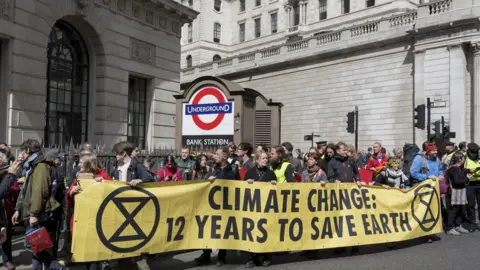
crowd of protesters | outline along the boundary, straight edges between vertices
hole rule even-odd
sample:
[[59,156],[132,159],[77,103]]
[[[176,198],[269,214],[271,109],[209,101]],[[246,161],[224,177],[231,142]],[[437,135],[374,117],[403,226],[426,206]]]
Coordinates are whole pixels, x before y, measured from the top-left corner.
[[[444,149],[437,149],[437,145],[426,141],[419,150],[415,145],[392,149],[390,153],[377,141],[366,151],[357,152],[355,148],[342,142],[334,143],[321,142],[304,154],[287,141],[277,146],[253,145],[249,143],[231,144],[219,148],[214,152],[193,154],[187,147],[183,147],[179,156],[168,155],[159,169],[154,172],[154,165],[157,161],[149,157],[139,160],[139,148],[128,142],[117,143],[113,148],[116,158],[114,168],[102,168],[89,143],[83,144],[79,156],[71,175],[65,176],[61,154],[55,149],[44,154],[40,143],[35,140],[26,140],[20,147],[20,153],[16,159],[6,144],[0,144],[0,206],[5,210],[0,212],[3,266],[7,269],[15,269],[12,256],[12,226],[25,225],[27,234],[40,227],[45,228],[54,244],[52,249],[34,253],[28,240],[24,241],[25,249],[32,253],[32,269],[67,269],[57,261],[58,239],[63,220],[69,221],[64,239],[67,244],[73,231],[73,209],[76,195],[82,192],[82,187],[79,179],[90,178],[98,182],[116,180],[136,186],[146,182],[175,182],[201,180],[245,180],[249,185],[258,182],[267,182],[273,185],[288,183],[317,183],[322,186],[338,183],[352,183],[360,186],[375,185],[407,191],[411,187],[428,179],[439,181],[443,203],[442,211],[446,233],[455,236],[480,230],[477,223],[475,210],[480,202],[480,165],[479,146],[474,143],[446,143]],[[115,269],[132,269],[135,264],[138,269],[150,269],[147,263],[149,255],[106,262],[92,262],[85,264],[86,269],[94,270],[109,267]],[[266,253],[260,254],[249,253],[245,267],[250,268],[260,265],[266,267],[272,264],[273,254]],[[211,263],[212,250],[205,249],[195,261],[199,266]],[[219,250],[216,263],[219,267],[226,264],[226,250]],[[436,240],[433,235],[428,241]],[[355,252],[359,247],[352,247]]]

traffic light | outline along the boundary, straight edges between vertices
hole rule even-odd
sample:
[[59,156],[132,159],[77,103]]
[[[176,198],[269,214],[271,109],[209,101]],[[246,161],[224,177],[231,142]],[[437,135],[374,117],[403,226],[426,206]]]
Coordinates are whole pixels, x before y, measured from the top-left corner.
[[440,121],[436,121],[435,120],[433,129],[434,133],[434,137],[437,139],[441,139],[443,136],[443,130],[441,128],[441,123]]
[[420,104],[422,105],[418,105],[415,109],[415,113],[414,117],[415,121],[415,127],[424,130],[425,128],[425,104]]
[[347,113],[347,132],[352,134],[355,133],[355,112],[353,111]]

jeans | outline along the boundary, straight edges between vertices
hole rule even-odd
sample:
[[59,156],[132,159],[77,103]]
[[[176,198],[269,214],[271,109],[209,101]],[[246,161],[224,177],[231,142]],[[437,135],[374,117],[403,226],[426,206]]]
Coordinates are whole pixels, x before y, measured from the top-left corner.
[[[471,224],[475,224],[476,222],[476,217],[475,208],[478,204],[480,206],[480,185],[472,185],[467,187],[467,199],[468,203],[467,208],[467,215],[469,220]],[[478,208],[479,214],[479,218],[480,216],[480,207]]]
[[6,221],[8,222],[6,228],[7,237],[4,243],[2,243],[2,263],[5,264],[8,262],[12,262],[12,225],[11,221]]
[[116,266],[113,268],[119,270],[124,270],[122,269],[128,270],[135,269],[134,265],[136,264],[138,270],[150,270],[150,268],[146,260],[143,256],[139,256],[139,257],[120,259],[114,261],[116,261]]
[[[54,254],[53,250],[45,250],[36,254],[32,253],[32,270],[42,270],[44,265],[46,269],[53,269],[55,270],[64,269],[62,265],[59,264],[53,254]],[[57,227],[58,221],[51,219],[44,222],[39,223],[39,227],[45,227],[53,244],[56,242]],[[24,242],[26,251],[32,251],[29,243],[27,239],[25,238]],[[29,228],[27,228],[28,233]]]

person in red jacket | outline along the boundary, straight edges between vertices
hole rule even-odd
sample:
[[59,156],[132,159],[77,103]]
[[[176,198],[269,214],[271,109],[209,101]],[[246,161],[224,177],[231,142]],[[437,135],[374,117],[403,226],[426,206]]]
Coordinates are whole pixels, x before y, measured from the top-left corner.
[[[79,163],[80,171],[77,175],[77,177],[73,180],[72,184],[66,192],[66,202],[69,207],[74,208],[74,201],[75,195],[79,194],[82,190],[81,185],[77,179],[80,174],[89,174],[98,182],[105,180],[111,180],[111,177],[107,174],[103,168],[99,168],[97,159],[96,155],[92,154],[88,154],[81,157]],[[89,262],[85,264],[87,269],[101,269],[101,262]],[[72,214],[70,221],[70,232],[73,233],[74,223],[74,214]]]
[[171,155],[167,156],[164,168],[162,168],[157,171],[157,175],[159,179],[160,182],[181,182],[182,180],[182,174],[180,169],[176,167],[175,157]]
[[387,160],[386,155],[382,153],[382,147],[380,143],[376,142],[373,146],[373,153],[370,157],[367,164],[366,169],[374,171],[381,167],[385,167],[386,165]]

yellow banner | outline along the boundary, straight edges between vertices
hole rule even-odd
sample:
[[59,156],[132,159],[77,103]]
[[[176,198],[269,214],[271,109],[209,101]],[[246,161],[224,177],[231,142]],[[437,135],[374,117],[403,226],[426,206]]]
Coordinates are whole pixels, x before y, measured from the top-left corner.
[[117,181],[107,181],[100,183],[84,180],[82,184],[83,191],[75,197],[75,218],[73,238],[73,259],[78,262],[131,257],[146,253],[153,254],[170,251],[208,248],[238,250],[257,252],[275,252],[319,249],[401,241],[442,232],[440,200],[438,182],[428,180],[405,193],[396,189],[387,189],[376,187],[359,187],[354,184],[327,184],[325,188],[316,183],[292,184],[248,183],[241,181],[227,181],[217,180],[211,183],[207,181],[195,182],[146,184],[139,188],[133,188]]

